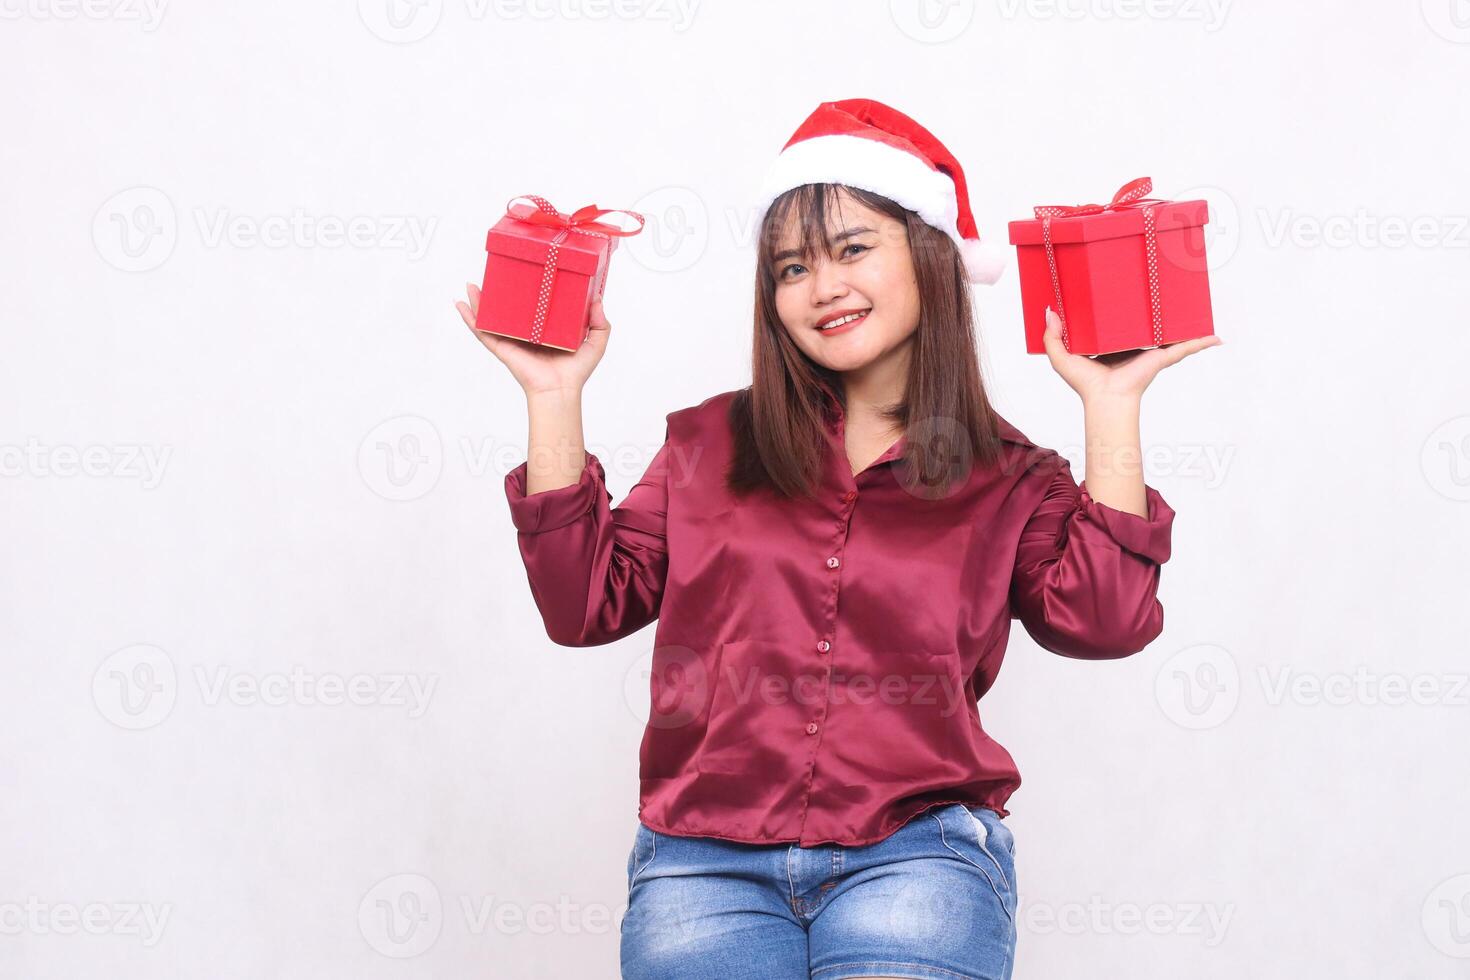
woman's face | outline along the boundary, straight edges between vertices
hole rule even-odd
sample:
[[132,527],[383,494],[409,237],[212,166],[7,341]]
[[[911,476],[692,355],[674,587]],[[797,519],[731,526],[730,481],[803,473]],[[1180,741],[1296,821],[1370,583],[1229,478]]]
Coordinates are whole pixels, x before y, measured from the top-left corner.
[[[837,189],[838,207],[828,209],[827,248],[809,267],[799,253],[799,237],[794,211],[775,251],[777,257],[771,271],[775,281],[775,302],[780,319],[798,347],[816,362],[832,370],[846,372],[861,369],[900,350],[914,334],[920,317],[920,298],[904,222],[863,206],[841,188]],[[838,325],[845,315],[859,313],[858,319]]]

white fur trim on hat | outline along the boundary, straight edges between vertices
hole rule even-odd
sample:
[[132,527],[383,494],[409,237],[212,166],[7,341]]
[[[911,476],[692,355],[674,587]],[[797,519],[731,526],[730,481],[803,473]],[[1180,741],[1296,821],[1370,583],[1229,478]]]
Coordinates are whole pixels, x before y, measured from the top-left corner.
[[953,180],[946,174],[932,168],[912,153],[871,138],[839,134],[813,137],[791,145],[779,154],[768,170],[752,203],[758,215],[763,216],[773,201],[788,190],[809,183],[839,183],[880,194],[915,212],[923,221],[946,234],[959,248],[970,282],[993,284],[1005,266],[1005,254],[978,240],[962,238],[958,230],[958,207]]

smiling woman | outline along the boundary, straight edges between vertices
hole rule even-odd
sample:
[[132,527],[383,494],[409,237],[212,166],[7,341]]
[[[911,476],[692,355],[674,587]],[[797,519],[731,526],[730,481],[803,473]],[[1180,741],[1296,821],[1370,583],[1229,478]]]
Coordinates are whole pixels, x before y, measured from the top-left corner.
[[[736,492],[767,485],[788,496],[802,496],[816,478],[824,438],[821,399],[824,385],[844,404],[853,392],[870,408],[845,423],[855,440],[853,468],[859,472],[915,420],[954,420],[926,440],[904,441],[904,472],[913,488],[924,486],[939,494],[963,474],[955,472],[957,458],[982,466],[996,460],[1000,444],[997,421],[981,379],[964,258],[952,239],[892,199],[853,186],[808,182],[783,193],[772,202],[761,225],[758,244],[752,388],[731,410],[738,448],[729,483]],[[868,396],[888,392],[888,403]]]
[[640,750],[640,799],[620,952],[625,980],[721,978],[1009,978],[1013,967],[1016,872],[1006,802],[1021,783],[1014,759],[983,727],[976,702],[994,687],[1016,619],[1041,648],[1075,659],[1106,660],[1138,653],[1161,633],[1160,566],[1169,558],[1173,509],[1118,459],[1138,459],[1138,398],[1156,372],[1204,345],[1188,342],[1108,365],[1065,352],[1054,327],[1047,340],[1053,367],[1084,400],[1088,485],[1079,486],[1061,454],[1038,446],[993,411],[982,382],[969,284],[994,282],[996,267],[980,246],[958,162],[918,123],[870,99],[822,104],[783,151],[767,180],[756,267],[752,384],[668,413],[664,444],[627,496],[614,508],[599,458],[582,448],[581,390],[611,331],[598,303],[583,347],[570,355],[480,334],[526,389],[531,431],[528,459],[504,479],[519,550],[549,637],[568,647],[613,643],[658,620],[648,681],[650,713]]

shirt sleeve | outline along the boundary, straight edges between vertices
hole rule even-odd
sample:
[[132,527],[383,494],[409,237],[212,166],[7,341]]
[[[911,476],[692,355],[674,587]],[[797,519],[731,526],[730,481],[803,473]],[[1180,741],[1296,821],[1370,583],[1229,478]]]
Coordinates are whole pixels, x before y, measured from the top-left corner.
[[665,442],[644,474],[622,502],[613,507],[601,461],[589,451],[577,484],[526,495],[527,461],[506,475],[505,488],[530,588],[550,638],[559,645],[580,647],[605,644],[633,633],[658,617],[667,571],[666,523],[668,494],[667,467],[670,445],[666,434]]
[[1012,614],[1040,646],[1059,655],[1082,659],[1116,659],[1140,651],[1163,631],[1163,606],[1156,596],[1161,564],[1169,558],[1174,511],[1154,488],[1145,485],[1148,517],[1142,517],[1096,502],[1072,477],[1069,464],[1058,455],[1059,464],[1040,505],[1022,530],[1011,587]]

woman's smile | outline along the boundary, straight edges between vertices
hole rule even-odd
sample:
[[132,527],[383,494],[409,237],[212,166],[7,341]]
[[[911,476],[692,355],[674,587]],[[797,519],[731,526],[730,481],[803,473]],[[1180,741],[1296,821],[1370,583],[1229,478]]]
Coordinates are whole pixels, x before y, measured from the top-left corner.
[[817,328],[819,332],[825,335],[839,334],[849,332],[857,327],[866,317],[869,310],[862,310],[838,315],[819,322]]

